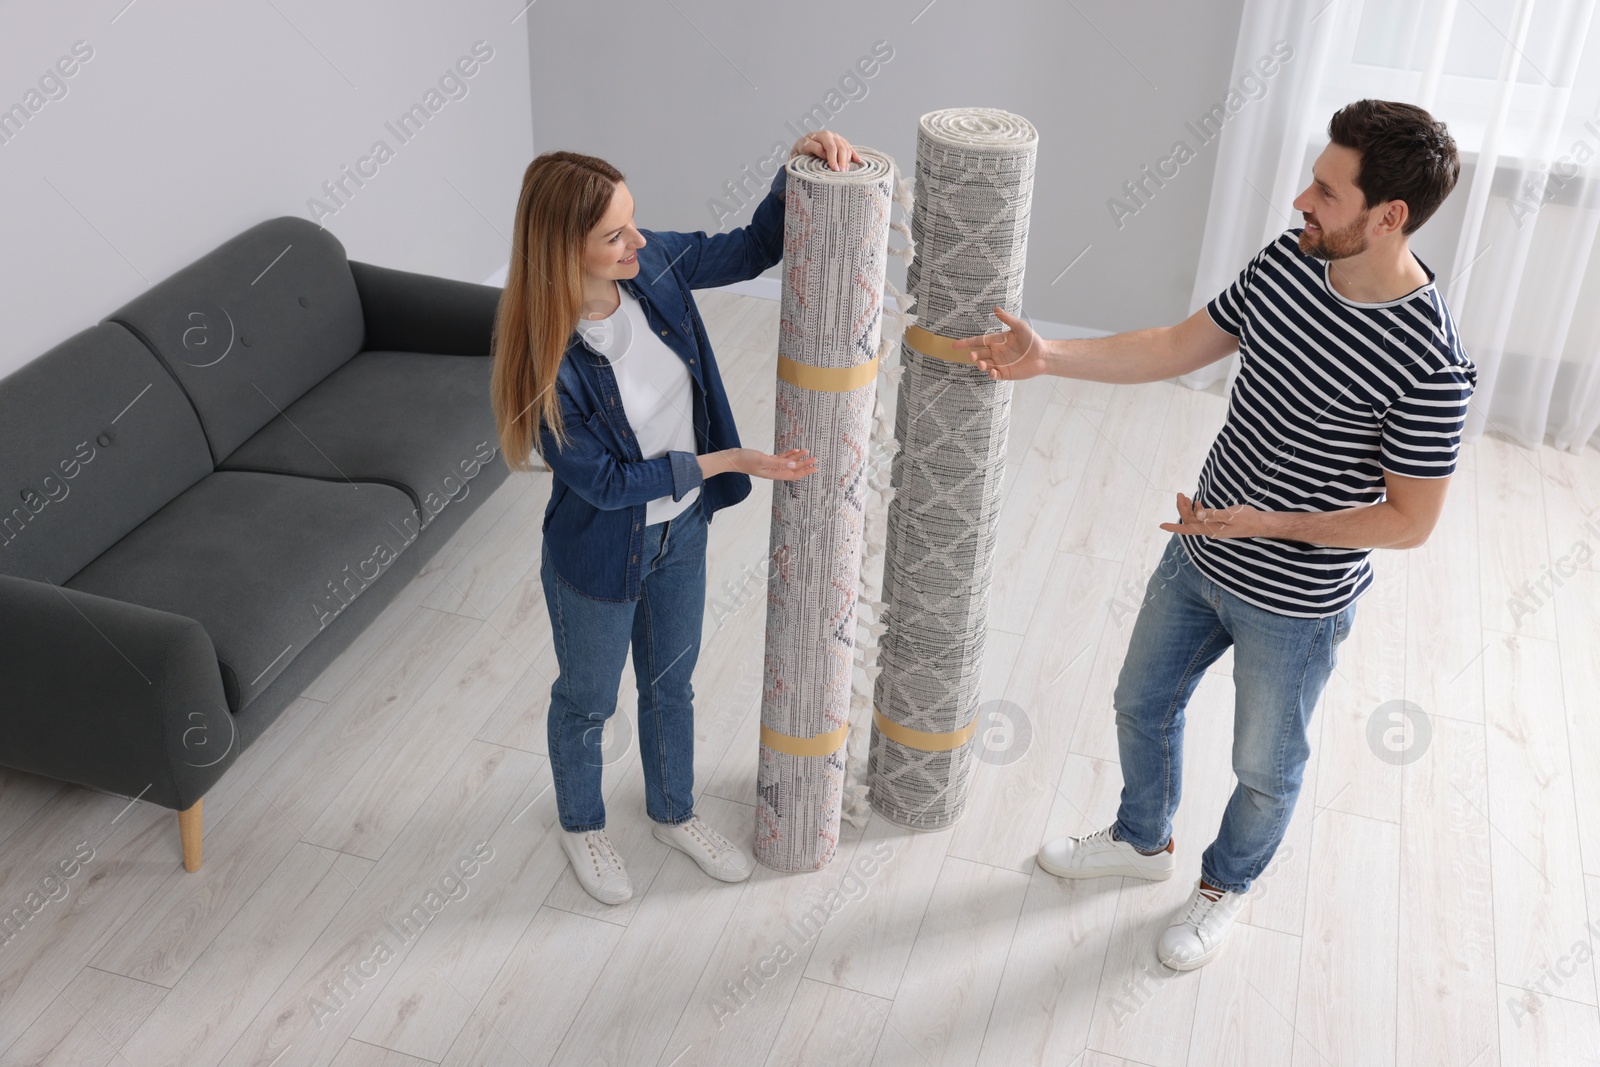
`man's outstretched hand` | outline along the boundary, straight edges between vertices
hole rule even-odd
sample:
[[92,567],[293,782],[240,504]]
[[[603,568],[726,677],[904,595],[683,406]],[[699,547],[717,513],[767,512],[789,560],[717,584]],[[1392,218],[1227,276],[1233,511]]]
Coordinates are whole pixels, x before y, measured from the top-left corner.
[[1009,329],[1001,332],[958,339],[952,343],[956,350],[968,349],[974,362],[993,380],[1020,380],[1048,373],[1044,340],[1026,323],[995,306],[994,313]]

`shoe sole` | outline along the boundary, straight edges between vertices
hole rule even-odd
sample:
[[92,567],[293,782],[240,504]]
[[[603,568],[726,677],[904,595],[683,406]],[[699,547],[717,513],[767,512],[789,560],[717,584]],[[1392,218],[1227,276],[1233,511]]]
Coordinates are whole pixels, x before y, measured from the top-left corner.
[[1136,868],[1128,866],[1087,868],[1075,867],[1060,867],[1046,860],[1041,852],[1036,858],[1036,862],[1041,869],[1055,876],[1073,879],[1084,879],[1115,876],[1140,878],[1145,880],[1158,881],[1171,879],[1175,868],[1157,869]]
[[1185,972],[1195,970],[1205,965],[1218,954],[1223,946],[1220,943],[1194,960],[1173,962],[1161,957],[1158,951],[1158,958],[1163,965],[1173,970]]

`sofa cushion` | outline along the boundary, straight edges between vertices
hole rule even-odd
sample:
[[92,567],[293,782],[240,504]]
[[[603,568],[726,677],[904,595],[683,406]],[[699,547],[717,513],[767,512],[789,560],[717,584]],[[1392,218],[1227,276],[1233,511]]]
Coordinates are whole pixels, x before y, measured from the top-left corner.
[[0,381],[0,572],[59,585],[184,491],[212,472],[212,459],[193,409],[169,373],[141,342],[119,324],[102,324],[75,335]]
[[363,314],[343,247],[332,234],[303,219],[284,217],[257,224],[156,285],[109,316],[143,338],[167,365],[194,403],[215,459],[227,456],[278,413],[360,350],[363,340]]
[[353,357],[271,421],[222,462],[221,468],[272,471],[342,481],[347,478],[382,481],[404,489],[413,497],[423,527],[450,502],[470,490],[469,482],[499,446],[490,396],[491,357],[423,354],[414,352],[368,351]]
[[400,490],[378,483],[331,481],[261,473],[228,471],[210,474],[167,504],[66,583],[68,587],[191,617],[203,625],[215,645],[230,711],[246,707],[360,592],[377,579],[410,541],[404,526],[412,514],[412,501]]

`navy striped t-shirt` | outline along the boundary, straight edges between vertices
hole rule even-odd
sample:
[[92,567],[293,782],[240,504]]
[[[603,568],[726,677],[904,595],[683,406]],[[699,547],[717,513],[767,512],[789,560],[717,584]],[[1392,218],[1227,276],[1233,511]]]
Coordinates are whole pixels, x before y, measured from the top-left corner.
[[[1194,497],[1197,507],[1223,508],[1242,503],[1267,511],[1333,511],[1372,504],[1384,499],[1384,470],[1421,479],[1453,474],[1467,405],[1476,383],[1476,369],[1463,351],[1454,322],[1425,263],[1428,283],[1397,300],[1361,304],[1338,295],[1327,280],[1328,263],[1299,252],[1299,229],[1289,230],[1257,254],[1231,286],[1206,305],[1216,325],[1239,338],[1239,367],[1223,425],[1205,461]],[[1295,617],[1325,617],[1343,610],[1372,584],[1369,550],[1322,546],[1294,540],[1258,537],[1228,539],[1185,535],[1183,542],[1196,566],[1219,585],[1257,607]]]

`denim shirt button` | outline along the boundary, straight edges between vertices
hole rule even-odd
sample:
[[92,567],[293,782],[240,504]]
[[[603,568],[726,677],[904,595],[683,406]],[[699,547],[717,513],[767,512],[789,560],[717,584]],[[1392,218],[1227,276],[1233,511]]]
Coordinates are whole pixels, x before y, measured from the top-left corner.
[[663,336],[667,335],[667,330],[664,329],[659,332]]
[[637,562],[637,555],[634,555],[630,557],[630,562]]

